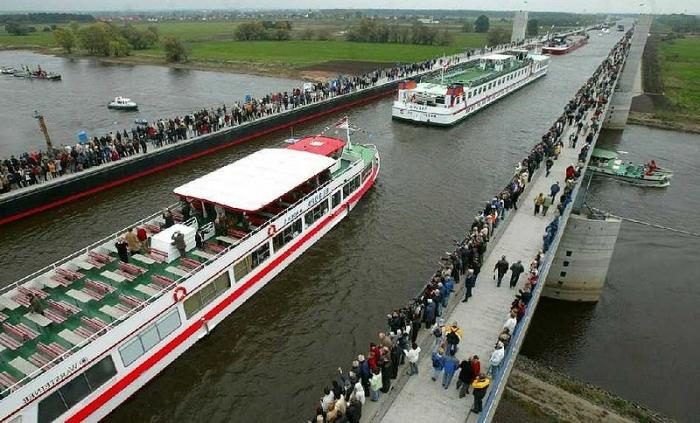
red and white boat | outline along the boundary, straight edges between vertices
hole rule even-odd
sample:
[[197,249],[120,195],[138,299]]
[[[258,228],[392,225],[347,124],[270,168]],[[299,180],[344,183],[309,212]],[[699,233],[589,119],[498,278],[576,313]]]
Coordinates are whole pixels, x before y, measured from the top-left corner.
[[542,54],[561,55],[566,54],[583,46],[588,42],[588,35],[571,35],[564,37],[555,37],[542,47]]
[[[129,257],[128,263],[121,261],[114,243],[126,233],[125,229],[38,271],[0,291],[0,422],[96,421],[104,417],[208,333],[345,217],[376,180],[381,163],[376,146],[353,144],[321,135],[303,138],[285,148],[264,149],[175,189],[181,208],[172,207],[174,224],[166,228],[164,216],[157,214],[130,225],[137,231],[144,229],[151,247]],[[182,233],[186,251],[184,258],[172,243],[174,233]]]

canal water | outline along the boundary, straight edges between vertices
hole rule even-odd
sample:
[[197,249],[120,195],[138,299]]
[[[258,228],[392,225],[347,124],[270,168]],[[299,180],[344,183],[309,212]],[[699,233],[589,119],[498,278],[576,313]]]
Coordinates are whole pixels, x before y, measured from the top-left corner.
[[[673,418],[686,422],[697,421],[700,392],[700,364],[697,359],[700,343],[697,328],[700,288],[698,284],[700,239],[633,223],[623,222],[613,256],[605,287],[598,304],[575,304],[550,300],[541,300],[529,330],[522,352],[527,356],[581,379],[598,385],[627,399],[648,405]],[[627,161],[644,162],[655,159],[659,166],[670,168],[674,174],[671,185],[666,188],[641,188],[607,179],[593,178],[587,200],[588,204],[620,216],[700,233],[700,222],[697,211],[700,207],[700,178],[697,161],[700,156],[700,136],[629,125],[623,133],[604,133],[598,141],[599,147],[628,153],[621,156]]]
[[[54,145],[76,143],[78,131],[86,131],[89,136],[101,136],[111,131],[131,130],[135,118],[145,118],[151,121],[161,118],[171,118],[206,107],[211,108],[241,100],[247,95],[263,95],[275,91],[283,91],[299,86],[300,82],[288,79],[170,68],[161,66],[106,64],[94,59],[68,59],[22,51],[0,51],[0,66],[40,66],[48,71],[61,74],[63,79],[59,81],[32,80],[0,74],[0,94],[3,99],[1,115],[3,122],[13,122],[0,130],[0,158],[45,147],[44,139],[33,116],[35,110],[43,114]],[[139,111],[123,111],[109,110],[106,105],[117,96],[129,97],[139,105]]]
[[[559,114],[566,103],[609,51],[619,34],[591,38],[589,45],[567,56],[554,58],[547,77],[525,88],[451,129],[436,129],[391,122],[389,98],[348,111],[351,122],[364,128],[352,141],[377,143],[382,155],[382,169],[376,185],[345,220],[218,327],[106,419],[113,422],[126,421],[172,422],[177,421],[247,422],[302,421],[312,414],[313,408],[338,365],[347,365],[355,354],[366,351],[370,340],[385,327],[384,317],[390,307],[403,305],[417,292],[435,266],[440,253],[451,248],[451,240],[459,236],[478,208],[509,179],[515,163],[530,149]],[[181,165],[164,173],[148,176],[114,189],[7,226],[0,231],[0,268],[8,283],[173,202],[172,188],[261,148],[279,145],[288,133],[282,132]],[[659,390],[651,373],[683,368],[681,361],[690,359],[692,349],[680,349],[633,368],[628,359],[609,363],[608,356],[617,351],[612,343],[598,357],[598,364],[630,389],[649,393],[646,403],[671,414],[667,402],[652,398]],[[649,351],[650,340],[666,346],[684,341],[663,329],[670,325],[686,328],[692,337],[692,320],[676,322],[666,318],[643,325],[616,316],[608,323],[620,333],[631,325],[643,334],[627,341]],[[646,307],[657,307],[660,298],[665,308],[682,306],[665,302],[663,293],[680,282],[661,277],[654,286],[660,293],[643,297]],[[343,115],[336,115],[294,128],[296,133],[318,133]],[[678,385],[666,385],[664,393],[691,407],[690,391]],[[554,338],[566,339],[581,332],[563,326],[540,342],[546,351]],[[648,384],[631,383],[626,373],[648,371]],[[582,320],[593,313],[566,307],[573,320]],[[624,290],[636,290],[633,280],[610,295],[631,298]],[[693,209],[677,203],[672,210],[691,219]],[[679,175],[673,185],[698,186]],[[669,140],[653,154],[671,149]],[[179,95],[186,98],[191,92],[180,88]],[[618,187],[621,196],[631,188]],[[651,242],[637,248],[655,248]],[[637,261],[627,256],[629,267]],[[685,310],[693,313],[690,303]],[[666,214],[664,220],[676,219]]]

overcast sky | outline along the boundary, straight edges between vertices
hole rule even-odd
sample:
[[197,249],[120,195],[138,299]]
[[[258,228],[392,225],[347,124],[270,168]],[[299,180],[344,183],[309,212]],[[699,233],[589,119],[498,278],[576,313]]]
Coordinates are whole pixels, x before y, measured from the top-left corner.
[[433,9],[472,9],[495,10],[514,10],[523,8],[534,11],[561,11],[581,13],[637,13],[641,11],[648,13],[681,13],[700,14],[700,0],[530,0],[526,2],[522,0],[501,0],[497,2],[485,0],[383,0],[379,2],[375,0],[297,0],[293,2],[282,0],[0,0],[0,11],[87,11],[110,10],[126,11],[131,10],[196,9],[254,9],[309,8],[313,9],[346,8]]

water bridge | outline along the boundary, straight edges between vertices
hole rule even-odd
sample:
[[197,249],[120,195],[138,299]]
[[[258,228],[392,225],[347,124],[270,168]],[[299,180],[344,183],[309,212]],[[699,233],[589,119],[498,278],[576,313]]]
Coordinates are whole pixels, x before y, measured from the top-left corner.
[[[428,376],[432,369],[431,354],[434,343],[432,336],[424,336],[419,366],[420,376],[407,377],[402,374],[394,385],[394,390],[378,404],[368,402],[363,410],[363,421],[397,423],[409,421],[424,422],[430,421],[482,423],[492,420],[540,299],[544,296],[576,301],[595,301],[603,284],[619,227],[619,220],[602,215],[579,214],[580,203],[587,179],[584,174],[578,181],[573,193],[573,207],[568,207],[560,219],[559,229],[550,246],[541,265],[539,282],[534,289],[524,318],[518,323],[499,369],[493,372],[481,413],[470,412],[473,397],[458,398],[453,383],[446,392],[439,381],[432,382]],[[508,273],[501,287],[496,287],[491,271],[502,255],[511,263],[521,260],[526,268],[543,245],[543,236],[556,211],[545,217],[532,215],[534,199],[540,193],[549,193],[551,185],[558,180],[563,187],[565,168],[572,163],[576,163],[582,142],[575,148],[567,148],[568,135],[576,128],[566,125],[562,137],[565,145],[549,176],[545,176],[544,166],[536,172],[519,201],[520,209],[511,211],[491,241],[472,297],[468,303],[462,303],[463,292],[458,292],[443,316],[446,323],[457,321],[466,334],[459,345],[458,359],[462,359],[467,354],[480,356],[482,372],[486,373],[491,353],[504,324],[517,290],[508,287]],[[624,66],[617,76],[616,87],[604,110],[604,127],[623,129],[631,99],[630,88],[636,74],[651,23],[651,16],[640,16],[636,25]],[[522,287],[526,278],[523,273],[517,287]],[[591,148],[597,142],[599,131],[595,136]],[[592,114],[590,110],[584,118],[590,120]],[[584,169],[589,165],[586,157]]]

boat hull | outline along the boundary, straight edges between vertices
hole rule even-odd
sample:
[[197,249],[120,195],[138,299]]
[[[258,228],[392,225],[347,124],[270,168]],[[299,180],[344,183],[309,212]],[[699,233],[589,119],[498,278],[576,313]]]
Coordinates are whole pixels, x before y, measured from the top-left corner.
[[661,188],[669,186],[672,175],[668,175],[648,177],[639,178],[617,174],[603,169],[599,169],[592,167],[588,167],[594,174],[614,179],[623,182],[634,185],[646,187],[657,187]]

